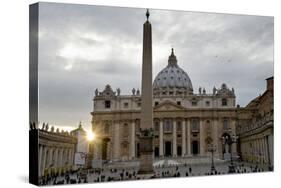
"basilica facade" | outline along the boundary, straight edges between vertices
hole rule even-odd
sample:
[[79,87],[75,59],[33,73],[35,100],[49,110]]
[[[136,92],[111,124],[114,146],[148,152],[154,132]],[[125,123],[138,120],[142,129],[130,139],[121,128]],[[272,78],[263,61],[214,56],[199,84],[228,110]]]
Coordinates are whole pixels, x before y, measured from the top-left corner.
[[[191,80],[187,73],[181,68],[173,49],[169,55],[167,65],[157,75],[154,79],[153,86],[153,143],[154,159],[160,158],[179,157],[206,157],[210,155],[209,148],[215,148],[214,157],[224,159],[229,152],[235,157],[237,153],[236,143],[234,143],[230,149],[224,141],[225,136],[231,137],[236,135],[237,113],[235,92],[233,88],[230,89],[225,83],[209,92],[199,86],[198,92],[194,92]],[[94,159],[99,159],[113,161],[122,161],[139,159],[140,154],[140,121],[140,115],[142,103],[140,90],[132,88],[132,94],[121,94],[121,89],[117,88],[115,92],[110,85],[106,85],[102,91],[96,89],[93,101],[92,122],[92,129],[97,138],[93,145]]]

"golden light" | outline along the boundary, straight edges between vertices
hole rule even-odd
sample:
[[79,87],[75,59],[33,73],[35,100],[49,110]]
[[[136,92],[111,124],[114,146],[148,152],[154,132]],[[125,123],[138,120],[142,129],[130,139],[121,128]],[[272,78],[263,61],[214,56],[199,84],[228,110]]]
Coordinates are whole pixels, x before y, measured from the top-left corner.
[[87,132],[87,140],[89,141],[93,141],[95,139],[95,135],[92,131],[88,131],[90,132]]

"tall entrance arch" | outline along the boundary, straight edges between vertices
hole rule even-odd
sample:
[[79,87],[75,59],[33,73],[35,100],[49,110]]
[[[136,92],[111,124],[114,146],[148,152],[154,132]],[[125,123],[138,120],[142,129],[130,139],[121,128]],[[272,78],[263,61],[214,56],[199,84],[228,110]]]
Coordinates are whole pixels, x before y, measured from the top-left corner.
[[165,157],[171,157],[172,155],[172,142],[170,141],[166,141],[165,144],[165,149],[164,147],[165,151]]

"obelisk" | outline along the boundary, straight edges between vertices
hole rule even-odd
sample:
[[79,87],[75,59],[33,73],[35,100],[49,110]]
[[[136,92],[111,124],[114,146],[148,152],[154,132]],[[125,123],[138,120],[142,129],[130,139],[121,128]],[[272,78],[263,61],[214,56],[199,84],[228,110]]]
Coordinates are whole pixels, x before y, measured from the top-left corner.
[[142,69],[142,79],[141,102],[141,108],[140,127],[141,131],[140,140],[140,163],[138,175],[143,175],[148,178],[154,174],[153,167],[153,119],[152,96],[152,38],[151,25],[149,21],[149,12],[147,9],[146,15],[147,19],[143,26],[143,46]]

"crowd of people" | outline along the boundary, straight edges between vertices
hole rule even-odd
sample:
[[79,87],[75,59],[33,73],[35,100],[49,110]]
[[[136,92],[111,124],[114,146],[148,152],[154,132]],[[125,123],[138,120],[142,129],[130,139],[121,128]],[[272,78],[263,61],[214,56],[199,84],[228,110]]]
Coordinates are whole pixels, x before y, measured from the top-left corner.
[[[142,179],[138,175],[138,168],[114,168],[110,169],[104,168],[106,169],[100,169],[96,170],[90,169],[82,169],[78,171],[66,173],[59,176],[58,175],[46,177],[41,179],[41,183],[39,184],[46,185],[71,184],[81,183],[96,182],[107,182],[114,181],[131,180],[135,180]],[[222,167],[222,166],[211,170],[210,166],[203,166],[206,168],[200,171],[198,166],[193,167],[189,165],[185,164],[183,165],[177,165],[165,167],[161,167],[155,168],[155,174],[149,178],[159,178],[178,177],[199,176],[206,175],[206,176],[210,175],[214,175],[227,174],[229,173],[227,165]],[[235,164],[235,173],[246,173],[259,172],[263,172],[267,169],[262,168],[257,165],[244,165],[243,163]]]

